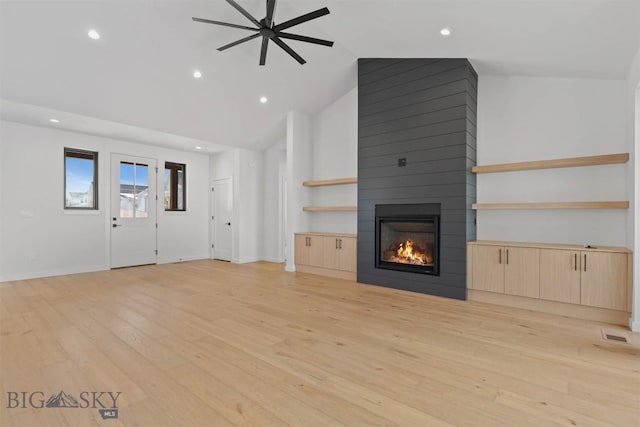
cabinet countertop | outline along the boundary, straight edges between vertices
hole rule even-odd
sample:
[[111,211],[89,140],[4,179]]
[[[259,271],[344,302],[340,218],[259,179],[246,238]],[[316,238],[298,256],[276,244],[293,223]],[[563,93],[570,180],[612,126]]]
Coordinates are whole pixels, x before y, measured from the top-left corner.
[[356,238],[357,236],[356,234],[350,233],[340,233],[320,232],[298,232],[293,234],[297,235],[301,235],[322,236],[332,236],[345,237],[349,237]]
[[591,247],[586,247],[586,245],[568,244],[541,243],[521,242],[499,241],[492,241],[479,240],[467,242],[470,245],[487,245],[494,246],[517,247],[527,247],[545,249],[555,249],[581,251],[607,252],[628,253],[632,253],[632,251],[625,247],[617,247],[594,245]]

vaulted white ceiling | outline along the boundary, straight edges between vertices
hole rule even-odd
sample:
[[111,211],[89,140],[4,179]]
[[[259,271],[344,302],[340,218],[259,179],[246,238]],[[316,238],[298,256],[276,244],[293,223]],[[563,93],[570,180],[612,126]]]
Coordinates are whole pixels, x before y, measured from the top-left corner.
[[[47,126],[47,115],[63,115],[59,127],[149,142],[180,140],[183,148],[192,149],[197,143],[212,152],[224,145],[252,147],[279,136],[286,111],[293,110],[314,113],[356,85],[356,62],[359,57],[468,57],[480,74],[502,74],[623,79],[640,44],[640,0],[278,0],[275,17],[277,23],[327,5],[332,14],[292,28],[287,31],[336,41],[332,48],[288,40],[289,45],[308,61],[303,67],[271,43],[265,67],[258,67],[260,43],[257,39],[219,53],[216,48],[248,35],[244,30],[192,22],[191,16],[250,25],[249,21],[223,0],[121,0],[63,1],[1,0],[0,5],[0,90],[3,118]],[[264,17],[265,0],[236,0],[258,19]],[[97,29],[103,37],[97,42],[86,37],[89,28]],[[453,35],[443,39],[438,30],[450,27]],[[205,75],[198,81],[191,76],[195,68]],[[263,105],[257,100],[264,94],[270,101]]]

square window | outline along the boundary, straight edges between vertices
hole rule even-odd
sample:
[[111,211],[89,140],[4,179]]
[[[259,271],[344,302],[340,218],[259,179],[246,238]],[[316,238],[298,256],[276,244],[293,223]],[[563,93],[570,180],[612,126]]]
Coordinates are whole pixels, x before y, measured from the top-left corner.
[[98,210],[98,178],[97,171],[98,153],[89,151],[69,148],[64,148],[64,167],[65,171],[64,188],[64,209],[73,209]]
[[186,165],[177,163],[165,162],[164,175],[164,205],[165,211],[186,211]]

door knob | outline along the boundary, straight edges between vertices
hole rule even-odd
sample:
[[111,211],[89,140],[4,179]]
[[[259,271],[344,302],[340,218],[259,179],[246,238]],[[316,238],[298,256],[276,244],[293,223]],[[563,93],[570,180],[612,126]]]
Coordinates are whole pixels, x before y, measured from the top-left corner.
[[227,222],[226,225],[230,226],[231,224],[231,222]]
[[112,227],[115,228],[120,226],[122,225],[116,224],[112,224]]

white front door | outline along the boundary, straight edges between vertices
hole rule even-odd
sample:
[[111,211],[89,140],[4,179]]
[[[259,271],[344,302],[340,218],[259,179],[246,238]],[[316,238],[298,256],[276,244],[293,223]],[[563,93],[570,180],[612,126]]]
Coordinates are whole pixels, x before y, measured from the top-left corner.
[[156,185],[157,177],[156,160],[137,157],[113,154],[111,161],[111,213],[110,218],[111,226],[111,268],[115,268],[156,263],[157,259],[156,234]]
[[232,226],[233,204],[233,190],[231,178],[213,181],[212,190],[212,257],[221,260],[230,261],[232,257]]

